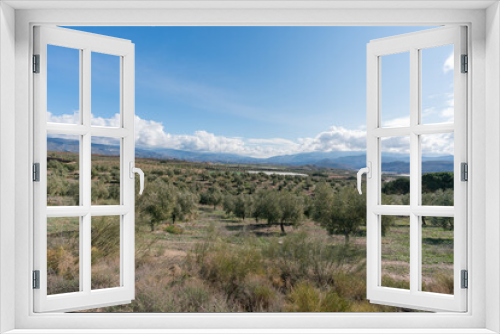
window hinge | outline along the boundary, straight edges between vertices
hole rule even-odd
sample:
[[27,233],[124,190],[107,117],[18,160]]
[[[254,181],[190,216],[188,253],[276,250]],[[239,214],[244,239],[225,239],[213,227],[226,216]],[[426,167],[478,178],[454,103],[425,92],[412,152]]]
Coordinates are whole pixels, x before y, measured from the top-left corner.
[[33,283],[32,285],[33,289],[40,289],[40,271],[38,270],[34,270],[32,280],[33,278]]
[[468,271],[466,270],[461,270],[461,288],[463,289],[467,289],[468,287]]
[[33,166],[33,181],[35,182],[39,182],[40,180],[40,164],[38,163],[34,163]]
[[34,54],[33,57],[33,73],[40,73],[40,55],[36,54]]
[[468,55],[462,54],[461,57],[461,73],[468,73]]
[[468,164],[466,163],[461,163],[461,181],[468,181]]

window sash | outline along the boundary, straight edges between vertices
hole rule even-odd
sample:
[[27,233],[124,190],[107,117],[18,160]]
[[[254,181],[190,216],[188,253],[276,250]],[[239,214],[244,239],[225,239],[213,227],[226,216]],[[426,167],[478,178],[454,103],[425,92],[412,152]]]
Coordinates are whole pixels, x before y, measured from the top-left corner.
[[[435,29],[371,41],[367,48],[367,160],[372,166],[372,177],[367,180],[367,297],[372,303],[436,311],[454,311],[463,312],[467,311],[467,289],[460,289],[461,270],[467,270],[467,183],[460,180],[460,164],[467,161],[467,153],[466,92],[467,76],[460,72],[460,56],[467,53],[465,40],[466,32],[465,27],[454,26]],[[455,116],[453,124],[420,124],[420,50],[450,44],[454,44],[454,95],[455,103],[454,108]],[[454,295],[449,295],[419,291],[421,286],[421,228],[418,218],[426,215],[433,216],[454,217]],[[419,134],[454,133],[454,207],[433,207],[420,205],[421,190],[421,149],[419,141]],[[410,61],[410,127],[381,128],[380,79],[381,56],[399,53],[409,51]],[[408,215],[410,219],[410,290],[397,289],[381,286],[381,215]],[[410,205],[404,206],[380,205],[381,189],[381,138],[390,136],[410,136]]]
[[[134,129],[134,99],[133,95],[134,83],[134,45],[129,41],[61,28],[39,26],[34,28],[34,54],[40,54],[40,73],[34,74],[34,162],[40,163],[40,182],[34,183],[34,261],[33,270],[40,270],[40,289],[33,290],[35,312],[71,311],[127,303],[135,296],[134,234],[135,182],[129,176],[130,162],[134,161],[135,154]],[[80,50],[80,125],[47,123],[47,45],[53,45]],[[47,221],[48,217],[80,217],[79,257],[80,291],[76,292],[51,295],[47,295]],[[47,134],[57,134],[78,135],[80,139],[80,206],[47,207]],[[98,52],[120,56],[120,104],[121,124],[119,128],[104,128],[91,125],[91,52]],[[92,290],[91,285],[91,232],[92,216],[120,215],[120,287]],[[91,136],[120,138],[120,205],[101,206],[91,205]]]

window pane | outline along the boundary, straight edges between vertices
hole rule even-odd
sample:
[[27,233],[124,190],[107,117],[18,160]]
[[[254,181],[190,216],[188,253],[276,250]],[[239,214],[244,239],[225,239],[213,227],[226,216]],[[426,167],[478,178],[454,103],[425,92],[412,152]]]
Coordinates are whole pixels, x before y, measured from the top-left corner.
[[454,119],[454,45],[447,45],[433,48],[420,50],[421,62],[421,124],[438,123],[452,123]]
[[79,227],[80,217],[58,218],[47,218],[47,295],[75,292],[79,291]]
[[59,123],[80,124],[80,119],[79,111],[80,101],[80,50],[52,45],[47,45],[47,122]]
[[409,289],[410,275],[410,220],[408,216],[381,216],[381,275],[381,286],[404,289]]
[[120,83],[121,79],[120,70],[120,56],[109,55],[95,52],[92,52],[91,86],[92,102],[91,101],[92,115],[91,124],[94,126],[120,127]]
[[73,135],[57,135],[49,134],[47,137],[47,206],[72,206],[79,205],[79,154],[80,140],[79,136]]
[[120,231],[121,227],[120,216],[92,216],[91,239],[91,261],[92,265],[91,272],[91,285],[92,289],[99,289],[116,287],[120,287]]
[[92,164],[91,175],[92,179],[91,194],[91,205],[120,205],[120,139],[101,137],[92,137],[91,149],[92,153]]
[[410,197],[410,181],[409,177],[410,169],[410,142],[409,137],[389,137],[381,139],[381,192],[382,190],[381,201],[381,205],[409,205]]
[[409,52],[405,52],[397,54],[381,56],[380,74],[381,76],[381,90],[380,94],[381,104],[381,123],[382,127],[402,127],[410,125],[410,83]]
[[448,294],[454,294],[454,219],[450,217],[421,217],[422,229],[422,291],[425,291]]
[[453,206],[454,200],[454,134],[442,134],[422,135],[420,136],[422,152],[422,205],[449,206]]

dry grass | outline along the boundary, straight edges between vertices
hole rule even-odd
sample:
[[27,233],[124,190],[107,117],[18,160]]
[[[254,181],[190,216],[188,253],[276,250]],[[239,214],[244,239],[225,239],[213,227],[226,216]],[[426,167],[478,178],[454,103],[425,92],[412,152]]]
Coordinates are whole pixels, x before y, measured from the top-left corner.
[[[86,312],[399,312],[408,310],[372,304],[366,300],[366,230],[363,226],[359,232],[351,237],[349,246],[344,246],[344,236],[329,235],[322,227],[307,219],[298,227],[286,226],[287,235],[282,235],[279,226],[252,219],[240,220],[210,206],[198,206],[196,219],[168,224],[160,224],[153,233],[147,225],[136,225],[136,298],[129,304],[92,310]],[[78,290],[78,224],[59,221],[49,222],[48,245],[49,289],[52,294]],[[92,285],[93,289],[119,286],[119,259],[116,224],[105,220],[93,220]],[[453,293],[453,281],[448,274],[453,260],[449,253],[453,248],[449,240],[450,233],[428,228],[426,232],[423,290],[444,293]],[[165,179],[174,184],[205,189],[215,184],[223,184],[225,172],[220,170],[208,170],[209,166],[203,165],[177,163],[175,168],[166,167],[162,162],[145,160],[137,163],[150,177]],[[408,289],[407,269],[409,254],[407,224],[399,220],[384,238],[384,268],[388,271],[382,280],[383,285]],[[295,183],[289,180],[255,175],[252,181],[259,188],[277,189],[287,187],[310,194],[315,183],[326,178],[317,176]],[[101,157],[102,167],[97,168],[100,163],[93,165],[100,174],[95,176],[94,181],[113,183],[114,160]],[[95,196],[103,205],[110,188],[99,184]],[[338,187],[348,186],[347,174],[338,179]],[[327,179],[336,180],[331,174]]]

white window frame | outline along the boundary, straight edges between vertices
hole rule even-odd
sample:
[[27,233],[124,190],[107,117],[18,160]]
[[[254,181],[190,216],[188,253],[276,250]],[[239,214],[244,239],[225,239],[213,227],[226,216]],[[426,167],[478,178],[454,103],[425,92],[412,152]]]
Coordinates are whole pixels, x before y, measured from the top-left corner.
[[[386,2],[382,1],[358,2],[337,1],[327,2],[240,2],[229,4],[213,1],[181,4],[174,2],[154,3],[147,1],[142,2],[84,1],[78,3],[41,1],[34,2],[8,1],[0,4],[0,68],[2,75],[0,79],[0,183],[0,219],[0,271],[0,308],[1,332],[16,328],[15,333],[34,333],[42,329],[70,333],[82,328],[95,333],[110,331],[133,333],[153,329],[165,329],[161,332],[181,332],[181,328],[190,329],[194,332],[248,332],[248,327],[254,332],[332,332],[369,333],[373,332],[394,333],[414,332],[418,328],[421,333],[491,333],[500,331],[500,260],[499,202],[500,198],[499,152],[500,137],[498,133],[500,101],[498,94],[500,87],[500,15],[497,2],[449,1],[420,2],[412,1]],[[32,77],[30,70],[32,47],[32,27],[37,24],[78,25],[377,25],[423,25],[466,24],[469,29],[469,55],[470,59],[468,123],[470,161],[468,218],[469,222],[468,265],[469,270],[468,313],[398,314],[185,314],[33,314],[31,282],[32,208],[32,184],[30,180],[32,149]],[[15,169],[15,199],[11,200],[12,190],[3,185],[14,185],[11,174]],[[15,147],[12,143],[13,131],[9,131],[8,126],[15,128]],[[143,9],[123,9],[127,6]],[[14,203],[15,212],[8,209]],[[491,173],[486,183],[486,172]],[[9,5],[19,8],[15,12]]]
[[[370,41],[367,47],[367,162],[370,169],[367,181],[367,299],[374,303],[435,311],[451,311],[462,312],[467,310],[467,290],[461,287],[461,270],[467,270],[467,238],[466,234],[467,222],[467,182],[461,180],[461,163],[467,163],[466,98],[468,73],[461,73],[461,56],[467,54],[466,28],[462,26],[449,26],[379,39]],[[421,118],[422,50],[453,44],[454,64],[454,123],[430,124],[423,124]],[[453,259],[454,293],[449,295],[421,291],[422,281],[422,216],[454,217],[453,242]],[[443,133],[454,133],[454,183],[454,206],[427,206],[421,204],[421,135]],[[409,233],[410,246],[409,251],[409,290],[382,286],[382,252],[381,217],[384,215],[408,216],[410,222]],[[381,91],[383,90],[381,78],[383,74],[382,60],[383,56],[407,52],[409,57],[409,97],[410,101],[409,114],[410,126],[384,127],[382,123]],[[382,148],[381,139],[400,136],[408,137],[410,149],[410,205],[385,205],[381,203]]]
[[[115,38],[57,27],[35,26],[34,31],[34,53],[39,55],[39,73],[33,76],[34,90],[34,162],[39,164],[39,181],[33,184],[34,217],[33,222],[34,238],[33,259],[34,269],[39,271],[39,289],[34,289],[34,312],[74,311],[96,307],[130,303],[135,295],[135,185],[132,168],[134,167],[135,151],[134,121],[135,117],[134,102],[134,44],[127,40]],[[80,61],[80,96],[79,103],[80,117],[79,124],[47,123],[47,45],[54,45],[78,50]],[[47,221],[48,217],[73,217],[79,219],[79,291],[59,294],[47,295]],[[80,175],[79,179],[80,191],[80,204],[73,206],[47,206],[47,138],[48,134],[78,135],[80,143]],[[120,221],[119,236],[120,252],[120,286],[110,288],[91,290],[91,235],[92,217],[98,216],[118,216]],[[115,128],[91,125],[91,72],[92,55],[95,52],[119,57],[120,125]],[[92,136],[108,137],[119,140],[120,190],[120,202],[116,205],[91,205],[91,144]]]

